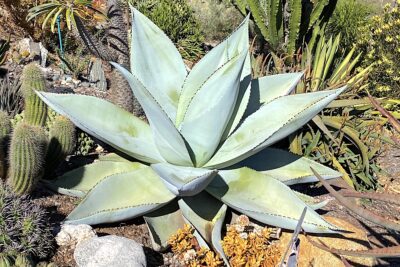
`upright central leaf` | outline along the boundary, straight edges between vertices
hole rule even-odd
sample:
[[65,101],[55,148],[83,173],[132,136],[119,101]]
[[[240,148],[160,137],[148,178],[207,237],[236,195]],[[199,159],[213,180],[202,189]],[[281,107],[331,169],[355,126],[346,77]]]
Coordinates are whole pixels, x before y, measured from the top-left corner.
[[186,69],[180,54],[170,39],[152,22],[142,14],[135,9],[132,9],[133,17],[133,21],[131,51],[131,64],[132,72],[148,89],[168,115],[171,120],[175,122],[176,110],[178,105],[180,89],[187,74]]
[[196,162],[196,166],[202,166],[209,160],[214,153],[219,143],[232,114],[238,95],[239,89],[240,77],[247,51],[243,51],[242,53],[232,58],[224,65],[211,75],[199,89],[189,105],[181,126],[181,132],[189,143],[194,153]]

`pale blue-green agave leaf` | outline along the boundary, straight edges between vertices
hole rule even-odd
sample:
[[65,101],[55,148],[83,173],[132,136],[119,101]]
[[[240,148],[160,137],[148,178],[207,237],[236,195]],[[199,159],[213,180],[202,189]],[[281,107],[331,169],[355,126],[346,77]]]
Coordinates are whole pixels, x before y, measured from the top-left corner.
[[124,173],[130,171],[137,170],[143,168],[147,168],[147,166],[136,162],[128,162],[130,161],[122,162],[110,161],[98,161],[78,168],[66,173],[54,180],[50,181],[44,181],[49,188],[60,193],[72,196],[80,197],[84,197],[96,184],[105,178],[119,173]]
[[239,90],[240,77],[244,62],[247,52],[245,51],[231,59],[214,73],[199,89],[191,101],[187,110],[183,121],[181,125],[181,132],[190,145],[195,157],[196,166],[200,167],[208,161],[214,153],[228,124],[234,110],[235,105]]
[[276,98],[287,95],[294,90],[304,74],[303,72],[299,73],[289,73],[272,75],[261,77],[252,81],[252,87],[259,92],[260,103],[267,103],[271,101]]
[[181,90],[177,112],[176,122],[175,124],[179,127],[184,118],[187,109],[198,88],[218,69],[225,64],[231,59],[244,51],[248,51],[249,47],[248,27],[249,19],[249,15],[236,30],[224,41],[210,51],[195,65],[188,75]]
[[280,97],[264,105],[258,110],[249,116],[232,135],[228,137],[221,147],[205,166],[209,168],[223,168],[234,164],[260,151],[266,147],[287,136],[304,125],[308,121],[314,117],[319,112],[330,102],[338,96],[344,89],[340,89],[303,94],[299,94]]
[[148,124],[137,118],[130,113],[104,100],[90,96],[67,94],[59,94],[40,92],[36,92],[41,99],[55,111],[67,117],[77,126],[91,135],[109,144],[115,148],[127,154],[140,160],[151,163],[165,161],[161,156],[157,149],[153,140],[153,134]]
[[131,61],[131,71],[146,87],[165,111],[171,120],[175,122],[176,112],[179,99],[179,93],[187,74],[186,69],[180,54],[173,43],[165,34],[162,30],[136,9],[132,8],[132,12],[133,16],[132,21]]
[[180,133],[178,131],[173,123],[154,97],[143,84],[140,80],[127,70],[118,64],[112,63],[123,75],[128,81],[135,96],[143,108],[146,114],[153,132],[155,142],[158,150],[164,159],[168,162],[183,166],[193,166],[192,162],[184,140]]
[[77,224],[95,224],[116,222],[131,219],[140,216],[157,209],[165,205],[176,197],[164,185],[155,172],[149,167],[109,176],[100,181],[96,185],[86,196],[78,206],[69,215],[66,220],[66,223]]
[[[269,176],[247,168],[228,170],[220,171],[218,176],[212,181],[206,190],[215,197],[219,199],[227,205],[240,212],[263,223],[292,230],[296,227],[298,219],[302,211],[307,205],[299,199],[291,189],[279,181]],[[331,233],[340,229],[322,219],[315,211],[309,208],[303,225],[303,229],[308,232],[317,233]]]
[[265,148],[263,150],[231,167],[232,168],[248,167],[255,170],[269,175],[279,180],[288,185],[303,183],[314,182],[318,181],[318,180],[310,169],[311,167],[318,171],[324,179],[330,179],[340,177],[340,173],[305,157],[299,156],[284,150],[272,148]]
[[178,166],[167,163],[161,163],[157,164],[152,164],[151,167],[160,177],[164,183],[167,188],[173,193],[178,196],[192,196],[197,194],[204,190],[205,187],[210,183],[217,173],[217,170],[204,169],[200,168],[186,167]]
[[215,250],[219,253],[229,267],[229,263],[224,253],[221,243],[222,238],[221,233],[227,209],[227,206],[214,198],[204,191],[202,193],[193,197],[187,197],[179,200],[178,203],[183,215],[199,233],[205,241],[212,245]]
[[144,218],[149,229],[149,231],[152,241],[153,248],[157,251],[162,251],[168,248],[168,241],[171,236],[184,226],[185,222],[183,218],[182,213],[176,201],[173,201],[168,204],[155,211],[145,215]]

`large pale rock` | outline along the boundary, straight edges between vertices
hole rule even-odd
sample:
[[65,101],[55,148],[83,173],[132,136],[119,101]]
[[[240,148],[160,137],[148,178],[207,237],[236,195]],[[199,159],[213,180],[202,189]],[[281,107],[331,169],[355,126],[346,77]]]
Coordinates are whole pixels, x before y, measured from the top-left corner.
[[133,240],[127,238],[110,235],[109,236],[95,237],[78,244],[74,252],[74,259],[79,267],[107,267],[111,266],[126,267],[141,267],[146,266],[146,258],[142,246]]
[[70,246],[75,247],[75,245],[83,241],[91,238],[96,236],[95,232],[90,225],[81,224],[79,225],[63,224],[60,231],[56,236],[55,240],[56,238],[57,245],[62,246]]
[[[364,250],[368,249],[368,242],[366,234],[364,231],[345,221],[337,218],[329,217],[324,218],[331,223],[353,233],[347,233],[340,236],[335,236],[329,237],[328,235],[323,237],[313,236],[308,236],[313,240],[317,242],[322,241],[327,246],[331,248],[351,250]],[[314,266],[312,267],[344,266],[344,265],[339,257],[329,252],[319,249],[308,242],[304,235],[299,235],[300,243],[300,249],[298,259],[298,267],[307,267]],[[375,261],[371,258],[365,258],[345,256],[346,259],[352,264],[358,264],[364,266],[373,266]],[[279,244],[280,249],[284,253],[292,236],[292,233],[284,232],[281,237]]]

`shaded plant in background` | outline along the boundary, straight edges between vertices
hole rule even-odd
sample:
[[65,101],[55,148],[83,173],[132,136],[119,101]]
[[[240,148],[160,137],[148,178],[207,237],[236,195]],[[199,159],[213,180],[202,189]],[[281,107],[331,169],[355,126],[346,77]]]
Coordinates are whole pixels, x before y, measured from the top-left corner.
[[204,37],[204,43],[211,44],[218,43],[224,40],[241,22],[243,18],[242,14],[236,9],[230,1],[226,0],[223,1],[219,0],[191,0],[188,1],[194,12],[194,15],[197,19],[199,23],[200,29]]
[[340,48],[345,52],[349,51],[355,46],[362,34],[361,27],[365,27],[368,23],[369,17],[374,11],[374,6],[366,3],[362,0],[339,0],[333,13],[327,25],[327,34],[330,35],[336,36],[340,34],[341,38]]
[[9,40],[0,40],[0,66],[4,63],[7,57],[6,58],[7,54],[7,50],[8,51],[10,47]]
[[183,226],[185,220],[196,229],[195,234],[200,246],[207,247],[209,243],[227,261],[220,244],[222,227],[228,206],[261,222],[289,229],[295,229],[302,210],[306,207],[308,211],[303,224],[305,230],[316,233],[332,233],[341,230],[322,219],[314,210],[323,206],[327,202],[318,203],[311,197],[293,191],[286,185],[316,181],[308,167],[317,168],[328,179],[341,174],[320,164],[284,151],[266,147],[285,137],[312,118],[346,88],[304,94],[288,95],[302,77],[302,73],[275,75],[252,80],[249,51],[248,18],[224,41],[204,56],[188,74],[181,56],[171,40],[153,23],[137,10],[133,10],[131,51],[132,67],[131,72],[117,64],[113,64],[128,80],[134,93],[145,111],[149,124],[107,101],[89,96],[70,94],[36,93],[54,110],[68,117],[80,128],[125,154],[142,162],[132,162],[128,157],[112,154],[102,157],[98,161],[74,170],[46,184],[59,192],[84,198],[68,216],[65,223],[77,224],[81,223],[94,224],[117,222],[145,215],[155,249],[165,249],[170,236]]
[[232,0],[239,10],[245,15],[250,12],[259,31],[267,43],[267,49],[279,55],[286,55],[293,56],[296,52],[307,39],[307,36],[312,32],[314,27],[328,21],[336,5],[337,0],[321,0],[317,1],[291,0]]
[[0,109],[8,113],[12,117],[21,112],[23,107],[22,95],[20,91],[21,85],[19,79],[12,79],[7,75],[0,79]]
[[192,61],[196,61],[205,54],[202,48],[203,36],[200,30],[200,25],[195,16],[194,17],[194,12],[186,0],[161,0],[157,1],[151,0],[127,0],[128,3],[136,7],[140,11],[148,17],[165,32],[165,33],[176,45],[183,58]]
[[400,12],[399,5],[400,1],[394,1],[394,8],[389,4],[385,5],[383,15],[377,15],[372,17],[367,25],[358,30],[363,33],[358,41],[358,46],[367,52],[364,61],[364,66],[374,64],[374,67],[369,76],[369,84],[368,89],[374,96],[386,96],[398,98],[400,94],[400,64],[398,59],[400,56]]

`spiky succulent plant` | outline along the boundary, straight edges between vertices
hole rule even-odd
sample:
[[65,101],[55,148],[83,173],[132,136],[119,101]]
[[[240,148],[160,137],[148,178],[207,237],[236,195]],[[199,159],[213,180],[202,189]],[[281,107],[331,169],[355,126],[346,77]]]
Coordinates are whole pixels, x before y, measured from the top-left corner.
[[23,254],[33,256],[40,258],[45,258],[51,250],[53,237],[51,232],[51,228],[48,221],[47,213],[39,206],[33,203],[30,199],[25,196],[17,196],[0,182],[0,254],[7,255]]
[[328,223],[313,210],[325,203],[313,203],[311,198],[293,191],[286,185],[317,181],[309,167],[314,168],[327,179],[339,176],[337,172],[305,158],[297,157],[287,152],[266,147],[287,136],[311,119],[345,89],[341,89],[288,96],[301,78],[303,73],[284,74],[251,79],[248,28],[248,18],[225,40],[202,58],[189,73],[174,45],[159,28],[137,10],[133,10],[131,58],[131,72],[114,63],[129,82],[133,92],[145,111],[149,124],[108,102],[94,97],[79,95],[57,94],[42,92],[36,92],[51,108],[69,118],[80,128],[124,153],[142,162],[133,162],[126,158],[111,154],[92,164],[68,173],[47,184],[54,189],[67,194],[84,197],[78,207],[67,217],[66,222],[75,224],[79,223],[96,224],[122,221],[144,215],[153,239],[153,245],[160,249],[165,247],[168,237],[187,221],[194,226],[198,234],[221,254],[220,233],[228,206],[261,222],[293,230],[305,206],[309,208],[302,227],[308,232],[321,233],[335,232],[338,228]]

